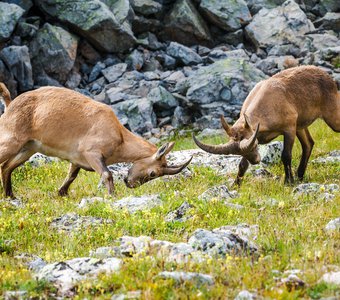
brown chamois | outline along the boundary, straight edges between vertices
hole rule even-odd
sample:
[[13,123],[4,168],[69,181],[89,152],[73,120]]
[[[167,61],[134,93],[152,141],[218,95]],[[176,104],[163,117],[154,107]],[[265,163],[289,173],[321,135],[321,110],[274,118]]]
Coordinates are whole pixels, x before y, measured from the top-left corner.
[[5,113],[0,117],[0,154],[1,174],[4,191],[6,196],[13,197],[11,178],[12,171],[31,157],[34,153],[38,152],[70,161],[69,173],[59,190],[59,195],[66,195],[71,184],[75,179],[81,169],[98,172],[111,195],[114,191],[114,185],[112,175],[106,165],[121,162],[132,162],[133,164],[124,180],[127,187],[134,188],[152,179],[165,175],[173,175],[178,173],[188,165],[191,159],[180,166],[168,166],[165,156],[172,150],[174,143],[167,143],[158,149],[152,144],[133,134],[120,123],[112,110],[109,106],[97,102],[77,92],[65,88],[53,87],[44,87],[24,93],[10,101],[10,95],[5,85],[0,84],[0,97],[6,105]]
[[292,149],[296,135],[302,145],[302,157],[296,174],[300,180],[303,178],[314,142],[307,128],[318,118],[322,118],[333,131],[340,132],[340,94],[334,81],[327,73],[320,68],[313,66],[299,66],[282,71],[268,79],[258,83],[249,94],[243,104],[239,118],[231,128],[221,116],[222,125],[231,140],[226,144],[216,146],[203,144],[193,137],[197,145],[205,151],[216,154],[238,154],[243,156],[239,166],[239,170],[235,183],[239,185],[250,163],[255,165],[261,161],[257,145],[267,143],[280,135],[284,135],[284,146],[281,158],[284,166],[285,174],[285,183],[293,183],[294,179],[291,167]]

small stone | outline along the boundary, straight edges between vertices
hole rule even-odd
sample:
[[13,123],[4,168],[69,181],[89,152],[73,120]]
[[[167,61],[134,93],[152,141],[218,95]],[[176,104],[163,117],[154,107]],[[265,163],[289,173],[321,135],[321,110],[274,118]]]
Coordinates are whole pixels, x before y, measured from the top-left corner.
[[194,51],[188,47],[185,46],[175,42],[171,42],[167,49],[167,54],[175,58],[181,63],[185,65],[189,65],[198,64],[202,62],[202,58]]
[[183,272],[169,272],[165,271],[158,274],[157,277],[163,279],[172,279],[177,283],[179,284],[188,281],[193,282],[198,286],[205,285],[203,284],[212,285],[214,284],[214,280],[212,276],[204,274],[199,273]]
[[334,232],[339,231],[340,233],[340,217],[338,218],[337,218],[333,220],[332,220],[325,226],[325,230],[328,232]]
[[27,291],[6,291],[4,294],[4,300],[17,300],[26,299],[27,297]]
[[190,217],[191,216],[186,216],[186,214],[193,206],[188,203],[186,201],[182,203],[180,207],[173,211],[168,213],[165,218],[165,221],[168,222],[175,222],[173,221],[183,222],[187,221]]
[[199,199],[207,201],[211,201],[212,199],[216,198],[220,200],[227,200],[235,198],[239,196],[237,192],[235,191],[229,191],[228,187],[224,185],[220,185],[222,186],[217,186],[210,188],[204,192],[204,193],[199,196]]
[[135,213],[135,212],[148,209],[148,210],[154,208],[154,207],[162,205],[162,203],[161,198],[157,195],[143,195],[145,196],[136,197],[130,196],[119,200],[113,203],[113,207],[120,209],[126,209],[131,213]]
[[325,273],[320,280],[329,284],[332,284],[340,286],[340,272],[328,272],[330,273]]
[[299,289],[304,287],[305,286],[305,282],[299,278],[299,277],[294,274],[292,274],[287,277],[288,278],[284,278],[280,281],[283,283],[284,283],[289,291]]
[[256,295],[253,294],[246,290],[244,290],[240,292],[239,293],[235,298],[234,300],[255,300],[257,298]]
[[111,83],[115,81],[122,76],[127,69],[127,64],[125,63],[118,63],[118,64],[111,66],[101,71],[102,73],[109,83]]

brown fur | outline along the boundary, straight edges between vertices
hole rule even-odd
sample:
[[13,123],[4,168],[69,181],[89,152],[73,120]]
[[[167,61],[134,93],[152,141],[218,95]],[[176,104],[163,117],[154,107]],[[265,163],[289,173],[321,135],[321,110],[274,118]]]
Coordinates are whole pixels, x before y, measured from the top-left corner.
[[[229,134],[233,140],[240,141],[250,137],[257,124],[260,124],[259,132],[257,138],[259,143],[263,144],[267,143],[280,135],[284,135],[284,149],[282,155],[282,159],[285,169],[285,182],[290,183],[294,182],[291,167],[291,154],[294,141],[297,136],[302,146],[302,156],[298,171],[298,177],[302,180],[313,146],[314,142],[308,130],[308,126],[312,124],[317,118],[322,118],[335,132],[340,132],[340,95],[337,90],[336,84],[330,76],[320,68],[313,66],[299,66],[301,67],[290,68],[279,73],[266,80],[259,83],[255,86],[246,99],[242,107],[240,117],[230,129]],[[236,183],[240,184],[242,178],[248,167],[249,163],[257,163],[257,160],[252,161],[252,157],[257,157],[257,148],[250,153],[245,155],[240,164]],[[245,114],[251,127],[247,127],[245,120]]]
[[[104,104],[99,103],[79,93],[64,88],[52,87],[44,87],[33,91],[27,92],[14,99],[8,107],[0,119],[0,161],[2,173],[2,179],[6,195],[12,197],[11,174],[16,167],[24,162],[35,152],[40,152],[47,155],[60,157],[71,162],[69,174],[59,191],[60,196],[67,194],[68,189],[81,168],[98,172],[102,177],[110,194],[114,191],[112,176],[106,166],[110,164],[121,162],[133,162],[134,165],[125,181],[129,187],[134,187],[151,179],[164,175],[167,167],[165,156],[172,148],[173,144],[167,144],[162,149],[162,153],[156,158],[158,151],[156,146],[131,133],[120,123],[110,107]],[[5,92],[2,98],[8,99]]]

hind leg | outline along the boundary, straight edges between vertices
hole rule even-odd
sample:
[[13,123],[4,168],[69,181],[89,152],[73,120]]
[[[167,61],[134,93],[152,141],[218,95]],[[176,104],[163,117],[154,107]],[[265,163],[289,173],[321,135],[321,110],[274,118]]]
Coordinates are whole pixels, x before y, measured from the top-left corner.
[[14,169],[29,159],[35,152],[31,150],[27,149],[22,149],[20,152],[13,157],[7,160],[1,167],[1,175],[5,196],[8,197],[14,198],[11,181],[11,175]]
[[294,179],[291,166],[292,156],[292,150],[296,134],[294,134],[296,133],[292,131],[290,132],[285,132],[284,135],[284,146],[282,154],[281,159],[283,163],[285,172],[285,184],[292,184],[294,183]]
[[70,165],[68,174],[64,182],[60,188],[59,189],[58,194],[61,196],[65,196],[69,193],[68,192],[69,187],[76,178],[80,170],[80,168],[79,166],[72,163]]
[[301,144],[302,148],[302,155],[298,169],[297,173],[299,180],[302,180],[312,151],[314,144],[314,142],[307,128],[306,129],[298,130],[297,132],[297,136]]

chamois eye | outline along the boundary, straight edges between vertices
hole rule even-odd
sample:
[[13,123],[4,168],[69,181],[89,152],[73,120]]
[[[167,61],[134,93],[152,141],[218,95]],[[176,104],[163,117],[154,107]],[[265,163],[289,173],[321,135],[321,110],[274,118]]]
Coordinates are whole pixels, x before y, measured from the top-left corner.
[[156,175],[157,174],[153,171],[151,171],[149,175],[151,178],[155,177]]

